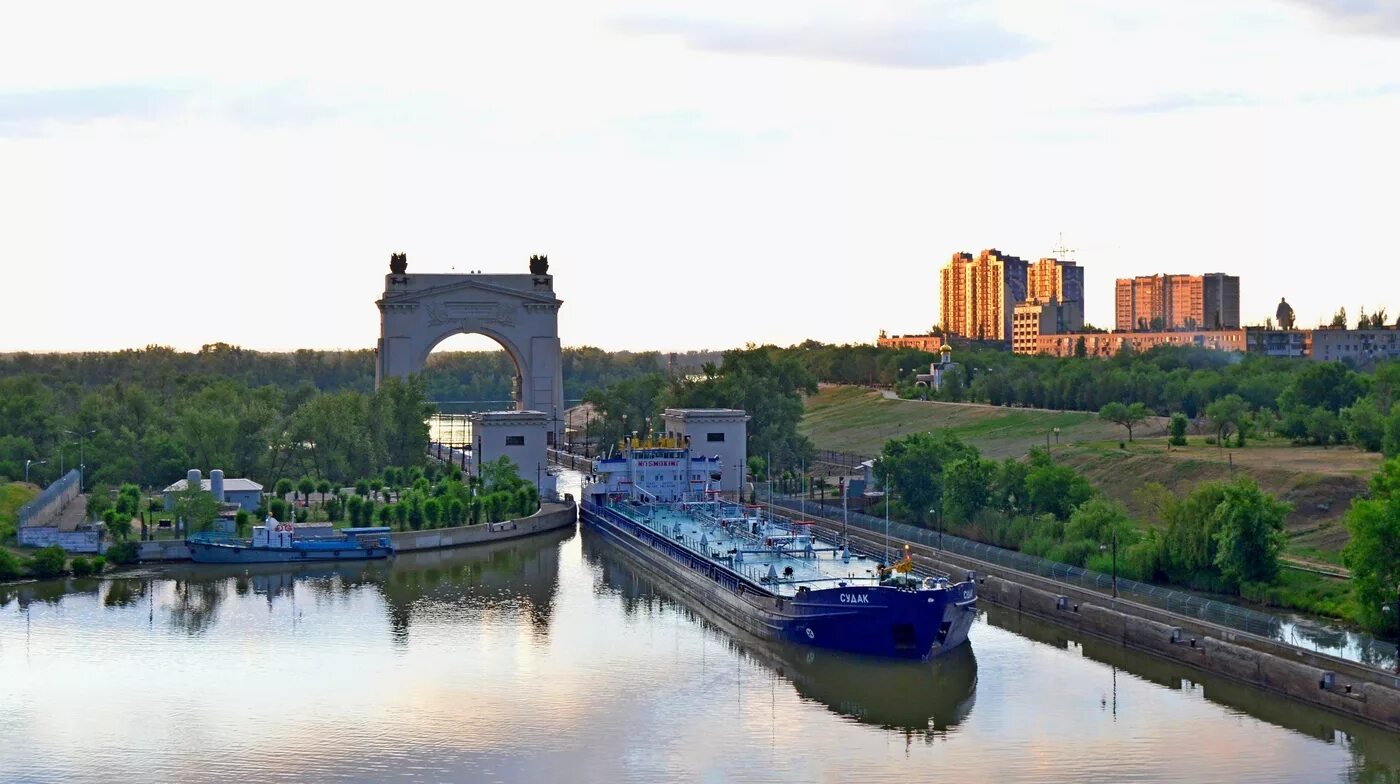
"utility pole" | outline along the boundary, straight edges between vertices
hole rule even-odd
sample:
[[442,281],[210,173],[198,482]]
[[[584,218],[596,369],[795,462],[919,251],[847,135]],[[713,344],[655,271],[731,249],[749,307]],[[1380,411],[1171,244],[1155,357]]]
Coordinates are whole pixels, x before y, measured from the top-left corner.
[[36,461],[31,459],[26,459],[25,466],[25,483],[29,483],[29,471],[31,464],[43,465],[47,463],[47,460]]

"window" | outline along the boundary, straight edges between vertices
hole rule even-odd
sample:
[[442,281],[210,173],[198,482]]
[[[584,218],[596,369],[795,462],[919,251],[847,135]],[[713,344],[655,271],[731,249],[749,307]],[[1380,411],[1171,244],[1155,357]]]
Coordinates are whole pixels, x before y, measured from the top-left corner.
[[505,446],[523,446],[525,443],[525,437],[522,435],[507,435],[505,441]]
[[712,432],[707,434],[706,442],[725,442],[725,434],[722,432]]

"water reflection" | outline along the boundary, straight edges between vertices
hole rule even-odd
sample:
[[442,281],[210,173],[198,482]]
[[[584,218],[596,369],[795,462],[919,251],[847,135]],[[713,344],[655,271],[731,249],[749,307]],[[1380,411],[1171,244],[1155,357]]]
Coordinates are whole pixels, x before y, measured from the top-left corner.
[[920,734],[943,734],[968,717],[975,700],[977,665],[972,646],[966,645],[929,663],[869,658],[761,639],[741,630],[692,601],[682,600],[679,592],[652,578],[649,571],[608,541],[586,530],[582,533],[584,557],[599,569],[601,579],[595,590],[616,592],[622,599],[624,611],[630,615],[662,607],[673,608],[689,620],[720,632],[734,650],[761,663],[793,685],[800,696],[824,705],[830,711],[862,723]]

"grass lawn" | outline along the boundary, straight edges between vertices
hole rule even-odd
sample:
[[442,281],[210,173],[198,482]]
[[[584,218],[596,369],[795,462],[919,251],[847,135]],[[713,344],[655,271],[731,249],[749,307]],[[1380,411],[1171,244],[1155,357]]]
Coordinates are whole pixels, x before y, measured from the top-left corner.
[[[1127,431],[1090,413],[1011,408],[982,405],[884,399],[882,393],[860,387],[829,386],[808,398],[800,430],[820,448],[874,456],[888,440],[915,432],[945,430],[978,448],[988,458],[1021,457],[1036,445],[1045,446],[1047,434],[1060,427],[1059,444],[1125,438]],[[1141,433],[1162,432],[1162,423],[1154,421],[1137,430]]]

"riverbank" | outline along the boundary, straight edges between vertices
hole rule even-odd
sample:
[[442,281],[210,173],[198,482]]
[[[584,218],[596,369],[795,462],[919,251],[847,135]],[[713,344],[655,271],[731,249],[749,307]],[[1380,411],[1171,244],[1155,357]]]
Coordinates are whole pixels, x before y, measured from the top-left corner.
[[[522,519],[449,528],[397,532],[390,534],[390,540],[396,553],[459,547],[511,539],[559,529],[574,524],[577,516],[576,505],[571,501],[567,503],[546,503],[533,515]],[[139,542],[139,557],[142,564],[181,562],[190,560],[188,549],[182,539]]]

